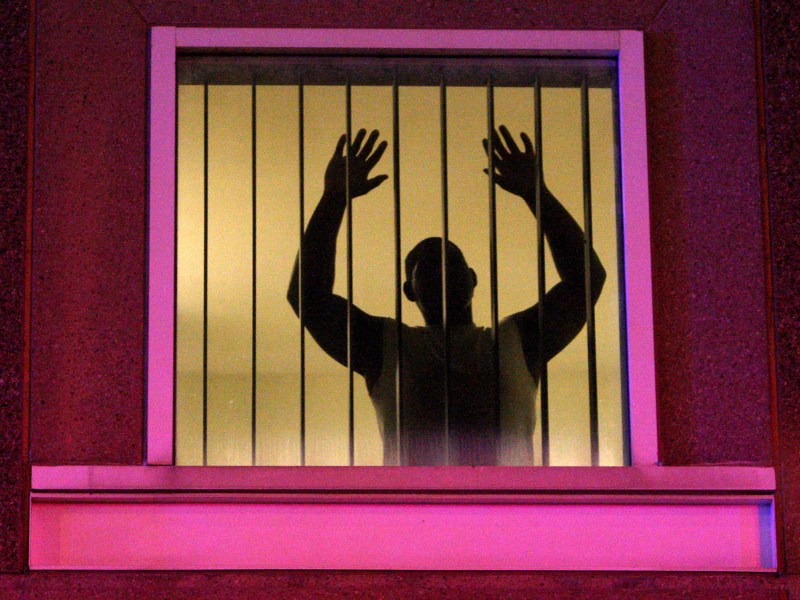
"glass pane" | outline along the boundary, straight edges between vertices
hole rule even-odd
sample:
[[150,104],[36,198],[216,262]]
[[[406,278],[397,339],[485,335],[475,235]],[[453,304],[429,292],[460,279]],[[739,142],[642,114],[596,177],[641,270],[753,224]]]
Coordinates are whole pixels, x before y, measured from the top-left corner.
[[244,86],[210,86],[208,92],[208,185],[207,322],[207,464],[212,465],[228,465],[247,464],[251,462],[252,340],[252,224],[251,89]]
[[177,252],[176,295],[177,311],[175,359],[176,376],[175,407],[176,413],[175,442],[176,464],[203,465],[203,295],[204,280],[203,257],[204,216],[203,199],[203,85],[179,86],[177,145],[178,158],[177,179],[178,198],[177,207]]
[[[620,345],[620,305],[612,68],[607,61],[499,61],[441,61],[393,62],[391,69],[361,61],[322,68],[306,57],[281,62],[270,57],[192,57],[179,65],[176,387],[176,463],[235,464],[282,465],[310,465],[348,465],[349,448],[348,370],[306,333],[304,415],[301,406],[300,324],[286,296],[300,240],[299,77],[303,77],[305,226],[322,198],[326,167],[346,126],[344,78],[350,70],[352,85],[352,131],[378,129],[389,148],[370,176],[385,174],[389,178],[366,196],[352,199],[353,265],[347,265],[346,221],[340,227],[336,245],[334,294],[346,298],[348,270],[352,268],[353,305],[373,316],[395,318],[395,263],[391,75],[399,73],[401,258],[422,239],[443,234],[441,119],[440,91],[435,78],[447,77],[447,188],[449,236],[478,280],[471,303],[471,320],[483,333],[472,339],[449,326],[451,371],[472,343],[492,352],[490,208],[484,139],[487,131],[486,72],[499,82],[494,88],[495,124],[507,126],[521,149],[520,131],[534,137],[535,122],[533,77],[542,80],[542,155],[545,184],[580,226],[584,227],[579,75],[590,77],[589,110],[594,248],[608,276],[595,308],[601,465],[624,465],[624,405]],[[586,327],[548,363],[550,465],[591,465]],[[531,308],[538,300],[535,216],[524,200],[497,186],[497,305],[500,319]],[[395,326],[389,322],[372,391],[361,375],[354,374],[355,465],[395,464],[396,413],[394,408]],[[448,435],[443,414],[450,412],[451,451],[463,465],[476,460],[459,435],[489,436],[493,454],[486,464],[497,464],[492,385],[490,372],[468,394],[481,395],[480,426],[465,425],[459,375],[448,374],[455,399],[406,397],[404,407],[428,418],[403,413],[404,451],[422,439],[425,422],[433,447]],[[526,409],[536,420],[526,442],[534,451],[518,464],[542,464],[541,405],[521,338],[499,337],[519,346],[517,371],[525,371]],[[403,299],[404,336],[428,335],[432,328],[413,302]],[[204,250],[204,84],[208,84],[208,205],[207,254]],[[546,290],[551,291],[560,279],[549,248],[545,252]],[[410,464],[443,464],[442,456],[408,460]],[[256,121],[253,125],[252,79],[256,78]],[[511,364],[506,357],[500,367],[504,382]],[[306,424],[304,447],[300,429],[303,417]],[[208,427],[203,432],[204,402]]]
[[291,272],[299,238],[298,95],[296,86],[257,86],[257,211],[257,285],[256,289],[257,303],[256,347],[257,367],[257,432],[256,465],[292,465],[298,463],[300,454],[300,327],[286,299],[286,287],[276,274]]

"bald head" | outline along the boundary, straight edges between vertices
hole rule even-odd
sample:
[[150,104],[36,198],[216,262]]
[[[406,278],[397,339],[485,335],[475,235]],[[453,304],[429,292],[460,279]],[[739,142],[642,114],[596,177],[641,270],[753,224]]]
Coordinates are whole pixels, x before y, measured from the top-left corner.
[[[406,280],[411,280],[414,269],[419,262],[436,262],[441,266],[442,246],[443,239],[439,237],[429,237],[417,243],[408,254],[405,259],[405,270]],[[461,250],[456,244],[449,240],[447,241],[447,264],[448,268],[455,268],[468,267],[467,263]]]
[[432,237],[421,241],[409,252],[405,260],[406,281],[403,288],[408,299],[416,303],[428,323],[433,324],[442,322],[442,298],[443,294],[442,275],[444,269],[447,273],[447,305],[448,322],[456,323],[463,322],[472,322],[471,311],[471,303],[477,279],[474,271],[469,267],[461,250],[456,244],[448,240],[447,245],[446,265],[442,265],[442,238]]

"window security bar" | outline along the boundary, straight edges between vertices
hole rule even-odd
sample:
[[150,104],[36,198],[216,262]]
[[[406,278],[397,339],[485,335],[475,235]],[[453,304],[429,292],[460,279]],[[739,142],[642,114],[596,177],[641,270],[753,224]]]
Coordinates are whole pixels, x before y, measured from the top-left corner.
[[251,285],[252,303],[251,317],[253,325],[251,332],[251,347],[252,351],[251,360],[252,364],[251,373],[251,464],[256,465],[257,433],[257,374],[258,370],[257,351],[257,297],[258,293],[257,278],[258,269],[257,242],[258,225],[257,212],[257,141],[257,102],[256,87],[253,83],[251,91],[251,177],[252,195],[251,199],[252,221],[252,272]]
[[[298,86],[298,123],[299,209],[299,232],[298,271],[301,282],[303,275],[303,242],[305,226],[305,155],[304,148],[305,140],[304,117],[304,84],[302,80]],[[299,290],[300,364],[300,465],[305,467],[306,461],[306,348],[305,344],[306,336],[303,313],[303,290],[301,285]]]
[[393,175],[394,249],[395,313],[397,344],[397,357],[395,375],[395,412],[396,416],[395,423],[396,464],[403,464],[407,462],[403,454],[403,446],[401,432],[401,424],[403,420],[403,340],[402,329],[399,325],[403,323],[402,297],[402,260],[401,237],[402,232],[401,217],[401,211],[400,162],[401,158],[400,145],[399,90],[396,72],[392,82],[392,119]]
[[208,461],[208,322],[208,253],[209,181],[208,173],[209,169],[209,109],[208,102],[209,86],[204,84],[203,105],[203,207],[204,212],[203,229],[203,355],[202,367],[203,371],[202,377],[203,393],[203,423],[202,427],[203,443],[202,447],[203,455],[203,465],[207,465]]
[[448,283],[448,243],[450,238],[449,229],[448,169],[447,150],[447,89],[443,77],[439,85],[439,100],[441,159],[442,227],[441,259],[442,269],[441,275],[442,285],[442,322],[444,335],[444,452],[446,465],[450,465],[450,409],[451,387],[450,355],[451,351],[450,325],[448,317]]
[[[589,89],[600,77],[595,73],[582,77],[579,84],[580,100],[585,287],[589,425],[591,465],[600,465],[600,449],[595,309],[592,293],[591,259],[593,250],[592,181],[590,141]],[[395,432],[385,432],[395,438],[397,464],[406,464],[404,436],[403,360],[402,257],[400,110],[400,85],[395,65],[391,84],[391,143],[392,147],[394,291],[397,355],[395,366]],[[258,176],[258,90],[267,83],[250,83],[251,175],[251,255],[252,265],[251,284],[250,463],[258,464],[258,335],[258,278],[265,276],[258,260],[257,238],[267,225],[257,220]],[[495,84],[493,76],[485,79],[486,99],[490,305],[495,395],[495,437],[499,439],[500,423],[499,381],[500,363],[498,260],[498,226],[495,169]],[[448,189],[448,83],[443,75],[439,79],[439,124],[442,237],[442,322],[444,334],[444,464],[451,464],[450,421],[450,328],[447,303],[448,243],[450,239],[450,219]],[[209,270],[209,85],[206,81],[203,85],[203,126],[202,130],[203,182],[202,435],[202,464],[209,464],[209,303],[208,292]],[[544,331],[546,320],[544,297],[546,292],[545,234],[542,225],[542,181],[544,154],[542,103],[542,77],[536,74],[530,87],[533,98],[532,124],[537,174],[534,197],[537,295],[538,307],[536,318],[540,332]],[[346,187],[345,230],[346,238],[348,414],[347,425],[347,463],[356,465],[356,431],[353,356],[353,204],[350,192],[350,153],[345,151]],[[299,236],[298,271],[303,282],[303,235],[306,225],[305,194],[306,168],[305,79],[297,81],[298,144],[297,149]],[[296,464],[307,465],[307,354],[303,288],[299,292],[299,454]],[[551,447],[550,393],[547,362],[545,358],[544,335],[538,335],[537,366],[540,407],[539,423],[541,464],[550,465]],[[345,80],[345,136],[348,150],[353,142],[352,84],[349,74]],[[283,274],[269,273],[278,279]]]
[[[537,325],[540,332],[544,330],[545,319],[544,304],[544,296],[546,291],[545,250],[544,235],[542,227],[542,200],[541,177],[537,176],[535,184],[536,241],[537,247]],[[544,337],[540,334],[537,339],[537,371],[539,376],[542,460],[543,466],[550,466],[549,392],[547,363],[544,359]],[[543,170],[542,113],[541,90],[541,80],[537,76],[534,82],[534,121],[536,164],[536,173],[541,174]]]
[[594,304],[592,296],[592,266],[591,261],[592,245],[592,196],[588,86],[586,78],[581,82],[581,113],[582,155],[584,214],[584,234],[586,238],[584,249],[587,342],[588,364],[591,460],[593,466],[599,466],[598,404],[597,397],[597,378]]
[[[345,192],[346,196],[346,245],[347,267],[347,357],[348,379],[348,400],[349,404],[348,417],[348,447],[349,463],[352,467],[355,462],[354,390],[354,375],[352,361],[352,349],[353,345],[352,324],[353,296],[353,228],[351,184],[351,169],[352,125],[352,93],[350,80],[348,76],[345,87],[346,109],[346,147],[345,156],[346,166],[345,170],[346,176]],[[303,287],[301,279],[299,286]]]
[[498,298],[497,245],[497,217],[494,152],[495,113],[493,81],[490,77],[486,85],[487,95],[487,171],[489,185],[488,192],[489,219],[490,281],[490,300],[492,339],[492,371],[494,394],[496,400],[494,414],[495,424],[494,439],[500,439],[501,429],[500,390],[500,368]]

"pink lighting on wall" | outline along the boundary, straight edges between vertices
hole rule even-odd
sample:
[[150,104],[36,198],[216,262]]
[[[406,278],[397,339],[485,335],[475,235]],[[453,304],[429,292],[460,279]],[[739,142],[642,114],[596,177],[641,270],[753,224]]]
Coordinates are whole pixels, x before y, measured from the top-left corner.
[[75,467],[34,467],[32,482],[30,567],[36,569],[308,569],[487,569],[772,571],[776,568],[773,501],[775,485],[773,469],[754,467],[479,468],[379,467],[301,469],[250,467]]
[[35,503],[31,516],[32,539],[30,564],[32,568],[67,569],[348,569],[521,570],[525,569],[628,570],[693,570],[758,571],[774,568],[774,553],[764,550],[764,519],[758,503],[677,506],[673,504],[550,504],[546,505],[328,504],[291,504],[207,502],[168,502],[154,503],[106,502],[101,498],[80,503],[56,502]]

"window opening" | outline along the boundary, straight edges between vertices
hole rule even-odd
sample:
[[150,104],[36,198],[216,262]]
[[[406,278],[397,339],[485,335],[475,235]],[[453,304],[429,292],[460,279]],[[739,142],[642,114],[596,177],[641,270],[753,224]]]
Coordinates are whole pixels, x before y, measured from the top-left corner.
[[[354,376],[351,338],[354,302],[403,324],[418,324],[412,310],[403,311],[402,286],[403,257],[427,228],[441,239],[442,298],[447,298],[448,242],[452,236],[479,249],[470,259],[489,293],[475,297],[476,319],[490,326],[494,373],[498,373],[500,316],[520,309],[513,302],[539,303],[536,319],[541,331],[546,320],[542,301],[550,285],[558,281],[541,224],[542,185],[535,181],[534,221],[501,190],[498,203],[495,178],[495,123],[508,123],[518,144],[520,130],[532,136],[537,168],[584,230],[585,329],[548,367],[542,335],[537,341],[538,398],[535,402],[534,459],[530,464],[626,464],[628,453],[622,301],[619,259],[615,62],[604,59],[233,56],[179,56],[176,332],[176,464],[382,464],[382,446],[390,444],[403,452],[403,326],[396,329],[394,430],[378,434],[376,417],[361,383]],[[306,335],[302,297],[298,307],[300,335],[286,312],[285,291],[295,254],[302,281],[304,230],[315,207],[305,203],[321,196],[319,185],[335,139],[344,131],[348,149],[354,138],[354,120],[367,129],[379,128],[392,151],[379,164],[393,182],[380,188],[385,198],[351,198],[348,190],[336,275],[338,290],[344,276],[347,320],[347,377]],[[609,277],[596,310],[591,287],[591,258],[596,238]],[[444,368],[443,464],[450,464],[449,368]],[[478,147],[480,198],[464,183],[466,164],[476,159],[463,149],[471,144]],[[421,172],[439,165],[440,214],[431,207],[436,184]],[[443,303],[444,365],[450,365],[450,329]],[[397,456],[387,464],[408,464],[407,457]],[[567,179],[573,181],[570,191],[558,191]],[[383,289],[380,300],[368,288]],[[598,327],[602,360],[598,368]],[[479,145],[486,138],[488,153]]]

